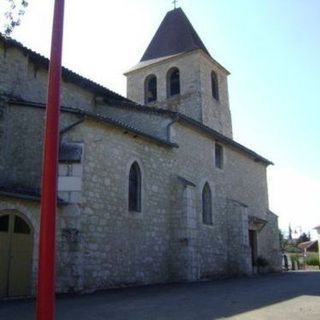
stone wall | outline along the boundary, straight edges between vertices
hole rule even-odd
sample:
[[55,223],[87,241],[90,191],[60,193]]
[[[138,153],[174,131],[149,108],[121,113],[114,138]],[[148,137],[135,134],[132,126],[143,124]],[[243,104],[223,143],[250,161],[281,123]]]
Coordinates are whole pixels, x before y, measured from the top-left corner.
[[[0,81],[0,91],[3,91],[11,95],[20,97],[28,101],[45,102],[47,97],[47,68],[27,55],[27,54],[16,48],[5,48],[3,43],[0,39],[0,72],[1,76]],[[87,110],[92,110],[94,103],[94,94],[88,90],[85,90],[69,81],[62,81],[62,97],[61,104]]]
[[6,162],[7,161],[5,155],[7,152],[9,146],[8,145],[9,142],[7,136],[7,131],[6,129],[7,125],[5,120],[7,117],[7,108],[6,108],[4,103],[3,98],[1,95],[1,90],[0,92],[0,175],[4,178],[2,179],[7,179],[8,172],[5,170]]
[[[214,150],[215,142],[212,137],[181,122],[173,122],[168,133],[169,117],[151,113],[147,115],[134,111],[127,112],[114,106],[97,105],[92,94],[71,83],[63,83],[63,103],[70,107],[77,107],[108,115],[163,138],[169,133],[171,141],[178,143],[179,149],[164,146],[115,126],[87,118],[62,136],[63,143],[81,143],[84,150],[80,169],[60,167],[60,181],[77,177],[77,190],[62,188],[60,195],[71,203],[59,208],[57,233],[58,239],[58,279],[57,288],[58,292],[91,291],[101,288],[182,280],[195,280],[235,273],[249,273],[248,216],[255,216],[268,222],[258,236],[259,250],[270,262],[270,266],[277,268],[277,218],[268,211],[268,198],[265,165],[250,158],[227,146],[223,146],[224,161],[222,169],[215,167]],[[3,115],[0,119],[0,177],[2,182],[32,187],[40,187],[44,109],[10,105],[3,101],[0,105]],[[46,73],[44,69],[38,69],[17,49],[2,49],[0,53],[1,89],[28,100],[43,102],[45,98]],[[181,57],[182,96],[191,100],[181,108],[196,110],[200,96],[192,91],[200,87],[200,64],[187,64],[197,56],[197,52]],[[39,204],[33,201],[21,200],[1,196],[0,209],[16,209],[29,218],[35,230],[33,278],[36,274],[39,219]],[[142,212],[132,212],[128,210],[128,181],[130,167],[134,161],[138,162],[142,175]],[[202,191],[206,182],[210,185],[212,197],[213,225],[204,225],[202,219]],[[64,128],[80,119],[74,114],[62,113],[60,127]],[[222,101],[227,101],[227,95],[221,93]],[[162,69],[162,78],[168,65]],[[198,75],[192,79],[191,71]]]
[[275,214],[268,210],[266,216],[266,220],[267,222],[263,229],[258,234],[258,244],[259,242],[258,250],[258,254],[266,259],[269,264],[268,268],[272,271],[281,271],[281,262],[282,258],[280,252],[280,240],[278,224],[278,218]]
[[[231,116],[229,104],[227,72],[215,63],[205,54],[200,51],[198,59],[200,63],[201,94],[202,119],[204,124],[215,129],[231,139],[233,137]],[[211,72],[214,71],[217,77],[219,98],[217,101],[212,95],[211,78]]]
[[[44,112],[27,108],[23,110],[19,107],[15,108],[7,104],[8,96],[18,97],[24,100],[40,103],[45,103],[47,94],[47,71],[46,67],[37,61],[28,53],[16,48],[5,46],[3,40],[0,38],[0,152],[0,175],[8,184],[21,184],[25,186],[38,186],[40,182],[41,163],[42,155],[41,153],[42,143]],[[70,107],[80,108],[92,111],[94,106],[94,94],[68,81],[62,81],[62,105],[66,105]],[[70,116],[71,119],[78,119],[74,116]],[[63,119],[60,126],[64,127]],[[28,177],[24,173],[28,171]]]
[[248,226],[248,207],[234,200],[228,200],[227,206],[228,210],[227,224],[228,228],[228,274],[249,274],[252,272],[251,257],[251,253],[249,241]]
[[[230,158],[234,151],[225,149],[226,156],[223,170],[214,167],[214,141],[205,135],[176,123],[172,131],[172,140],[179,143],[180,149],[161,147],[145,140],[122,134],[122,130],[91,120],[86,120],[65,134],[64,141],[71,143],[81,143],[84,147],[81,199],[79,204],[69,205],[60,210],[58,234],[59,244],[58,290],[63,292],[82,291],[91,291],[99,288],[180,280],[194,280],[202,278],[210,278],[232,273],[246,273],[248,269],[247,216],[250,211],[257,214],[267,211],[266,189],[260,201],[255,199],[257,190],[263,191],[265,184],[263,177],[264,166],[249,159],[241,159],[241,155],[232,155],[239,158],[239,168],[234,168]],[[128,211],[128,175],[130,166],[134,161],[138,161],[142,174],[142,213]],[[213,225],[203,225],[202,220],[202,201],[201,194],[205,181],[209,183],[213,198]],[[246,168],[255,174],[246,186],[247,192],[242,192],[244,185],[235,186]],[[248,210],[236,205],[231,206],[229,201],[232,197],[247,204]],[[261,243],[269,241],[270,233],[260,235]],[[33,113],[22,107],[22,113],[34,118]],[[26,206],[20,210],[24,214],[31,210]],[[182,184],[178,177],[184,178],[189,184]],[[274,232],[275,220],[270,227],[270,232]],[[31,215],[36,217],[37,213],[34,208]],[[41,114],[42,110],[30,109]],[[273,254],[265,250],[265,255]]]
[[[93,121],[87,121],[84,125],[79,126],[66,135],[66,140],[71,141],[83,141],[85,150],[84,155],[82,202],[82,216],[81,233],[85,244],[83,249],[85,262],[84,271],[84,290],[91,290],[108,287],[168,281],[168,266],[169,244],[170,236],[169,229],[171,184],[173,163],[170,157],[170,149],[160,147],[140,139],[130,138],[119,130]],[[142,212],[129,212],[128,207],[128,178],[130,166],[134,161],[138,161],[142,174]]]
[[[248,224],[247,220],[249,215],[255,216],[263,219],[267,219],[268,201],[266,175],[266,167],[262,164],[249,159],[234,151],[224,146],[224,160],[223,169],[216,168],[214,158],[214,141],[205,135],[175,123],[172,129],[172,140],[178,143],[180,149],[173,150],[175,162],[175,173],[193,183],[196,187],[191,190],[195,205],[196,215],[196,240],[190,237],[190,244],[196,243],[199,263],[200,277],[210,277],[228,273],[231,268],[231,272],[236,272],[234,268],[246,274],[250,268],[248,265],[250,256],[248,237]],[[205,182],[209,183],[213,198],[213,225],[206,225],[202,223],[202,201],[201,194]],[[186,234],[185,225],[181,222],[174,227],[182,231],[181,239],[184,239]],[[267,241],[272,234],[260,234],[261,241]],[[270,230],[277,230],[276,221],[271,221]],[[233,260],[241,261],[236,268]],[[230,200],[239,204],[230,206]]]
[[156,112],[151,112],[152,108],[149,112],[143,112],[133,108],[128,107],[124,107],[113,105],[108,105],[99,105],[94,109],[99,113],[120,121],[151,135],[158,137],[165,140],[168,138],[168,125],[172,122],[172,118],[167,115],[160,114]]
[[189,281],[198,280],[200,277],[200,258],[198,250],[198,215],[196,203],[196,198],[195,185],[180,176],[176,176],[175,183],[175,188],[172,199],[171,220],[171,253],[170,274],[173,281],[180,280]]
[[221,179],[225,183],[225,187],[227,190],[228,198],[235,200],[248,206],[248,215],[258,217],[262,219],[266,219],[266,214],[268,207],[268,193],[266,171],[266,167],[263,163],[256,162],[252,159],[249,159],[245,156],[229,148],[224,147],[224,166],[223,170],[217,169],[217,180]]
[[[0,153],[1,158],[6,160],[0,169],[0,175],[7,184],[12,185],[18,185],[26,187],[40,187],[40,182],[42,163],[42,148],[44,120],[44,109],[32,108],[25,106],[19,106],[3,104],[5,112],[3,117],[0,123],[3,123],[2,147]],[[60,127],[61,129],[79,120],[74,114],[61,113]]]
[[6,175],[6,184],[13,185],[20,185],[26,187],[40,187],[40,181],[42,161],[42,145],[43,127],[44,111],[35,109],[8,106],[6,107],[5,124],[5,148],[2,155],[6,160],[6,164],[3,171],[0,173]]
[[[229,137],[232,137],[232,128],[228,97],[227,76],[227,72],[200,50],[190,52],[170,57],[156,61],[147,65],[143,64],[132,71],[127,73],[127,95],[129,99],[141,104],[145,104],[145,79],[152,74],[156,75],[157,79],[157,101],[150,103],[150,107],[154,106],[180,112],[216,130]],[[180,72],[180,94],[167,99],[167,73],[172,67],[177,67]],[[219,102],[214,99],[212,95],[211,84],[211,71],[215,71],[218,76],[219,86]]]

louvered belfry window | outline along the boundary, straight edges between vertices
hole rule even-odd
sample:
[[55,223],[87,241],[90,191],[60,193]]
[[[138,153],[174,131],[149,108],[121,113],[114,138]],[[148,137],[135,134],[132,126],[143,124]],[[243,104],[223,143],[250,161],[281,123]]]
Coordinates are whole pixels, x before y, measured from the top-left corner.
[[169,70],[167,76],[167,94],[168,98],[176,95],[180,94],[180,72],[178,68],[173,68]]
[[157,79],[155,75],[150,75],[146,78],[145,85],[145,103],[147,104],[153,102],[157,100]]
[[212,94],[213,98],[215,98],[218,102],[219,100],[219,87],[217,74],[213,71],[212,70],[211,77]]

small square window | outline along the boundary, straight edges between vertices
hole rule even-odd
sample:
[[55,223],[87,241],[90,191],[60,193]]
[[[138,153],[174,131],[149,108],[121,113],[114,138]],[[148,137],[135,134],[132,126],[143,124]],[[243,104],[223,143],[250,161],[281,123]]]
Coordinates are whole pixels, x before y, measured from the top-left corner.
[[223,169],[223,147],[220,145],[216,143],[215,146],[215,167],[221,169]]

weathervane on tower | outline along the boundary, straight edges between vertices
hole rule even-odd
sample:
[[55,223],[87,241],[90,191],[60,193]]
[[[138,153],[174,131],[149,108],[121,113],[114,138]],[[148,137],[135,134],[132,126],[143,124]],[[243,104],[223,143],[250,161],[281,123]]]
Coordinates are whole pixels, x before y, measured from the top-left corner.
[[173,2],[172,2],[174,6],[174,9],[176,9],[178,0],[173,0]]

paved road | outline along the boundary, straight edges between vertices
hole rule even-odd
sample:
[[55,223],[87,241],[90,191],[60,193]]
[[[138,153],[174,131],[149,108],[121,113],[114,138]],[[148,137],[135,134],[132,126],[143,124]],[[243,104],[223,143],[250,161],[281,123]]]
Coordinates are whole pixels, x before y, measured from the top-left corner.
[[[190,320],[236,319],[243,320],[276,320],[291,319],[316,320],[320,319],[320,272],[291,272],[282,274],[275,274],[252,278],[231,279],[197,283],[160,285],[134,288],[111,290],[88,295],[59,298],[57,302],[57,320],[167,320],[177,319]],[[0,320],[34,320],[34,300],[23,301],[0,301]]]

